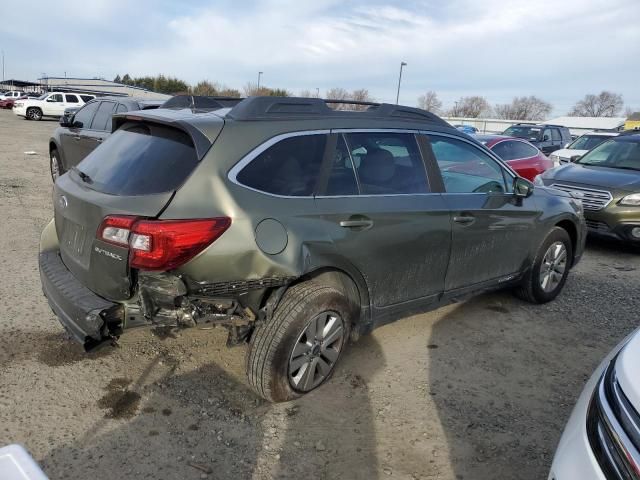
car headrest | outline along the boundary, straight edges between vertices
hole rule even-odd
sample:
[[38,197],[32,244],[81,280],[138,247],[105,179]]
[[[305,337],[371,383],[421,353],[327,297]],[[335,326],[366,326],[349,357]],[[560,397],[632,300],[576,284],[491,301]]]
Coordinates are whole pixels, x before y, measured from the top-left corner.
[[382,149],[376,149],[361,158],[360,165],[358,172],[362,181],[370,184],[381,185],[387,182],[393,178],[395,171],[395,165],[393,156],[389,151]]

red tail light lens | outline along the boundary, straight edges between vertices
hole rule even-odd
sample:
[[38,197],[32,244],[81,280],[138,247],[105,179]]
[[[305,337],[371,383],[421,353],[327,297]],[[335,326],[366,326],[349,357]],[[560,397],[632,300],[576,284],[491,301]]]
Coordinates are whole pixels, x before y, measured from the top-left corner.
[[217,239],[228,229],[231,223],[231,219],[226,217],[207,219],[185,220],[152,220],[136,219],[132,217],[118,217],[110,216],[105,218],[98,232],[98,237],[108,242],[120,245],[125,234],[124,230],[128,230],[125,245],[130,246],[129,263],[131,267],[146,270],[170,270],[178,267],[189,261]]

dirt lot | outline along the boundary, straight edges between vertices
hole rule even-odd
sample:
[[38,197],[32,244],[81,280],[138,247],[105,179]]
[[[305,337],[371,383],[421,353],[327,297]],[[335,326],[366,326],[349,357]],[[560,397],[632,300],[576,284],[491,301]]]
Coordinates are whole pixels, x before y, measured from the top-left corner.
[[640,254],[613,242],[590,242],[583,262],[574,270],[561,297],[545,306],[530,306],[505,293],[490,294],[383,327],[351,347],[331,382],[316,392],[295,403],[271,405],[259,400],[246,386],[243,370],[244,348],[226,350],[224,331],[191,329],[174,334],[136,330],[122,339],[121,347],[87,355],[67,339],[41,293],[37,264],[38,236],[51,215],[47,139],[57,125],[54,121],[28,122],[17,118],[9,111],[0,111],[0,262],[2,273],[0,300],[5,313],[0,325],[0,444],[24,443],[51,478],[151,478],[174,479],[227,478],[278,478],[523,479],[546,478],[555,446],[582,385],[605,353],[638,325]]

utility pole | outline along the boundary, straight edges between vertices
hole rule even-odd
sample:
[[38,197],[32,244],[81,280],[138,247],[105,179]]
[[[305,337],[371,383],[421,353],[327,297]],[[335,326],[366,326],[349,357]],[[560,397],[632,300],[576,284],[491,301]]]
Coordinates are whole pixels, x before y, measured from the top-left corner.
[[403,67],[407,65],[407,63],[403,61],[400,65],[400,69],[399,76],[397,92],[396,103],[397,105],[399,102],[399,96],[401,84],[402,75]]
[[319,98],[320,98],[319,91],[319,87],[316,87],[316,97]]
[[262,71],[259,71],[258,73],[257,88],[258,92],[260,88],[260,83],[261,77],[263,73]]
[[2,81],[3,85],[5,81],[5,59],[4,50],[2,50]]

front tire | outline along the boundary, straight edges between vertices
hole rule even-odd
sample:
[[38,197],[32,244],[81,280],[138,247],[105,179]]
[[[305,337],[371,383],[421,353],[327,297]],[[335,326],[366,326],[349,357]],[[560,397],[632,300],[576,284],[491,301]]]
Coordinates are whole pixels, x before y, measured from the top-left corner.
[[515,291],[516,296],[528,302],[541,304],[553,300],[562,290],[567,278],[573,257],[573,248],[571,240],[567,231],[560,227],[554,227],[539,247],[531,266],[523,279],[521,284]]
[[347,299],[336,288],[312,282],[305,282],[293,286],[286,292],[271,319],[258,325],[253,333],[250,343],[246,366],[248,381],[256,393],[271,402],[282,402],[297,398],[317,388],[330,378],[349,338],[350,324],[354,317]]
[[37,121],[41,120],[43,115],[42,114],[42,110],[39,108],[35,107],[31,107],[27,109],[26,114],[26,118]]
[[53,148],[50,153],[50,169],[52,181],[55,183],[56,179],[60,176],[64,174],[65,172],[64,166],[60,160],[60,156],[57,149]]

